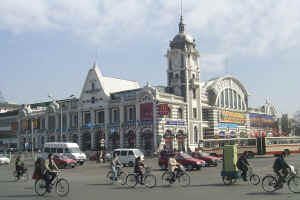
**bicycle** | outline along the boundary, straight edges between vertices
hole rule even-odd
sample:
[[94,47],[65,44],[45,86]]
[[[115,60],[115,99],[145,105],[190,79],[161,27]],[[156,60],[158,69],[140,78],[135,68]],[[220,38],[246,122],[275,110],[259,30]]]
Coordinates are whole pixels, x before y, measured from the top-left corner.
[[13,171],[13,176],[15,181],[17,181],[21,180],[25,182],[29,180],[29,174],[27,172],[27,168],[24,168],[23,171],[19,177],[18,178],[18,173],[15,169],[15,171]]
[[138,184],[144,185],[149,188],[152,188],[156,186],[156,176],[151,173],[151,168],[149,167],[145,167],[144,170],[145,171],[143,176],[143,180],[141,180],[141,175],[140,175],[136,173],[132,173],[127,175],[126,179],[126,183],[128,186],[133,188]]
[[121,183],[119,184],[124,185],[126,182],[127,173],[121,170],[121,166],[117,166],[118,170],[117,177],[116,176],[114,180],[114,172],[112,170],[108,171],[107,175],[106,176],[106,180],[107,184],[113,184],[114,182]]
[[[242,175],[242,171],[240,170],[238,170],[238,172],[234,174],[230,175],[226,175],[222,176],[223,183],[226,185],[231,185],[236,183],[238,179],[240,179],[242,178],[241,173]],[[249,166],[248,167],[247,178],[252,185],[258,185],[260,182],[261,181],[259,176],[258,175],[253,173],[253,168]]]
[[181,186],[186,186],[190,185],[190,175],[186,173],[186,171],[184,167],[182,166],[178,166],[175,171],[175,176],[173,181],[172,178],[172,173],[169,171],[165,171],[162,175],[162,179],[163,185],[165,185],[169,186],[177,181],[178,181]]
[[[51,186],[55,186],[55,190],[58,195],[62,197],[68,195],[69,191],[69,182],[67,179],[63,178],[62,177],[62,172],[60,171],[56,171],[57,174],[56,175],[55,179],[52,181]],[[46,182],[44,178],[41,178],[35,181],[35,192],[40,196],[44,196],[47,192]]]
[[[300,193],[300,178],[298,175],[298,170],[296,169],[294,164],[289,164],[290,167],[288,175],[285,180],[287,180],[287,184],[290,191],[294,193]],[[263,178],[262,183],[262,187],[264,191],[269,192],[269,193],[274,192],[282,188],[283,188],[283,182],[281,186],[279,183],[279,176],[277,175],[267,175]]]

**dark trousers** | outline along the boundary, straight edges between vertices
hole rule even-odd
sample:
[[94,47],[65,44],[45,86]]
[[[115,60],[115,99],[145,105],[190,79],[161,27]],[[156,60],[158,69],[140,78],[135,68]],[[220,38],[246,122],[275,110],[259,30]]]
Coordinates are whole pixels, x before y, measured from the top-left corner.
[[18,166],[16,168],[17,174],[17,178],[18,178],[23,175],[24,171],[24,167]]
[[278,181],[278,185],[281,185],[284,181],[285,183],[285,178],[286,178],[288,174],[288,170],[284,168],[282,170],[281,168],[282,172],[281,174],[280,171],[281,170],[274,170],[274,171],[278,176],[279,177]]
[[50,185],[56,176],[56,173],[54,172],[47,171],[44,177],[46,184],[47,189],[50,189]]
[[245,181],[247,180],[247,176],[248,168],[247,166],[241,166],[239,169],[242,171],[241,176]]

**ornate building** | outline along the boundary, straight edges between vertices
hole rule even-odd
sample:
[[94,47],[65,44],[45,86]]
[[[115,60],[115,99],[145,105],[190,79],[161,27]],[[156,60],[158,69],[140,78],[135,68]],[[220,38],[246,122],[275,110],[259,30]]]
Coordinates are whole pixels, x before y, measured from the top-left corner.
[[68,141],[78,143],[83,150],[97,149],[104,148],[109,150],[121,147],[140,148],[150,153],[164,148],[183,150],[189,148],[196,149],[204,138],[241,137],[250,137],[251,125],[248,104],[248,92],[239,80],[231,76],[220,77],[203,83],[200,82],[200,67],[199,62],[200,54],[196,47],[196,42],[185,30],[182,16],[179,23],[179,31],[172,40],[166,53],[167,63],[167,86],[152,86],[148,84],[141,88],[137,82],[103,76],[99,68],[96,64],[89,70],[79,98],[73,98],[57,101],[47,102],[25,106],[18,112],[18,127],[17,132],[20,149],[24,148],[26,143],[33,143],[35,148],[41,148],[45,142],[54,141]]

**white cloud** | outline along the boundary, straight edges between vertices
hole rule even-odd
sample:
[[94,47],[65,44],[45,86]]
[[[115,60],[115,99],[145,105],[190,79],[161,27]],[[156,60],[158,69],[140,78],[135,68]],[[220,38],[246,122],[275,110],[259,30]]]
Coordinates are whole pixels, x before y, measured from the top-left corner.
[[[104,43],[132,41],[137,37],[152,40],[159,38],[166,38],[175,28],[179,14],[179,1],[171,0],[93,0],[53,0],[49,1],[39,0],[0,0],[0,29],[17,33],[42,31],[62,31],[70,33],[83,40],[87,40],[93,43]],[[298,36],[300,31],[300,1],[296,0],[283,1],[267,0],[250,0],[246,1],[234,0],[185,0],[184,5],[184,15],[188,32],[198,38],[198,42],[201,46],[201,38],[205,37],[216,43],[216,52],[225,52],[229,56],[233,54],[246,54],[263,55],[274,50],[283,50],[298,45],[300,41]]]
[[200,61],[200,66],[203,71],[211,73],[219,73],[224,71],[226,66],[226,57],[228,57],[224,54],[201,54]]

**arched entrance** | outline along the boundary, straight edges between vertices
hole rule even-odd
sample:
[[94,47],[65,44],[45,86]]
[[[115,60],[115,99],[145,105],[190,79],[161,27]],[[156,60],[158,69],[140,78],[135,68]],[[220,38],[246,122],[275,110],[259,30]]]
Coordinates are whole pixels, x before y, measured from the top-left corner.
[[136,136],[133,130],[131,130],[125,134],[124,141],[124,147],[130,148],[134,148],[136,143]]
[[173,142],[174,136],[171,131],[172,130],[167,130],[164,135],[163,137],[165,142],[165,144],[164,149],[169,151],[173,151]]
[[180,132],[179,130],[176,136],[178,147],[178,151],[183,151],[187,150],[185,148],[185,139],[188,137],[183,133],[184,132],[180,130]]
[[82,135],[82,149],[83,151],[90,150],[91,148],[91,134],[88,132],[84,133]]
[[147,129],[142,132],[142,145],[141,143],[143,150],[144,148],[145,153],[149,155],[150,154],[154,151],[154,147],[153,134],[152,130]]

